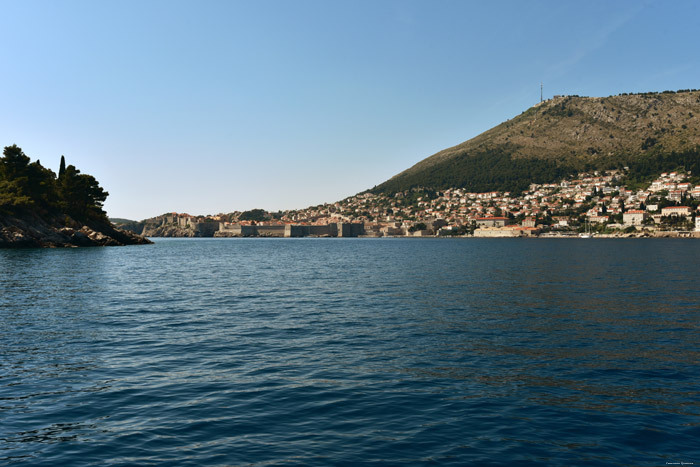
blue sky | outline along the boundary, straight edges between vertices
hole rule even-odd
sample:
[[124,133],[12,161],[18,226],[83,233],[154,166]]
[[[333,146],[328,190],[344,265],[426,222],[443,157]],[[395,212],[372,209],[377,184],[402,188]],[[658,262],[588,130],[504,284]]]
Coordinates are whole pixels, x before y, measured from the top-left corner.
[[546,98],[556,94],[603,96],[631,92],[700,88],[699,38],[700,1],[413,1],[407,0],[297,1],[8,1],[0,0],[0,104],[0,145],[19,144],[30,157],[57,171],[61,154],[82,171],[94,175],[111,195],[104,206],[110,216],[141,219],[172,211],[206,214],[260,208],[271,210],[300,208],[342,199],[380,183],[435,152],[469,139],[525,110],[539,100],[542,81]]

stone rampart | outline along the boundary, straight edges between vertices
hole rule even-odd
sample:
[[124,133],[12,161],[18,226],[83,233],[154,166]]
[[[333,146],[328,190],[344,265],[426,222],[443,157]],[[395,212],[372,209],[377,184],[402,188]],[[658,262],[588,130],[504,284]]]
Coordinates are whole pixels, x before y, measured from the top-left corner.
[[204,237],[213,237],[215,233],[219,230],[219,222],[198,222],[193,224],[192,224],[197,236]]
[[270,237],[285,237],[285,231],[286,225],[267,225],[263,226],[260,225],[251,227],[255,227],[256,233],[257,236]]
[[365,234],[364,223],[338,223],[337,225],[338,231],[337,235],[340,237],[357,237]]
[[363,224],[359,223],[334,223],[322,225],[296,225],[292,224],[282,225],[246,225],[218,223],[218,230],[212,235],[216,237],[247,237],[251,236],[274,237],[356,237],[364,234]]

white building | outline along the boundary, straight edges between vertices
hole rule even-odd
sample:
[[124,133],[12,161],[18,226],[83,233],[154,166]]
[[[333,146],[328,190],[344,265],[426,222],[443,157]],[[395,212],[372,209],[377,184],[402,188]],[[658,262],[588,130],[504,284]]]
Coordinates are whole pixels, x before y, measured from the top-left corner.
[[601,224],[605,223],[609,220],[609,216],[603,215],[588,215],[588,220],[592,223],[596,223]]
[[665,216],[686,216],[686,217],[691,215],[691,208],[686,206],[671,206],[669,207],[662,208],[662,215]]
[[628,226],[633,225],[642,225],[647,217],[647,212],[640,210],[631,210],[623,213],[623,223]]

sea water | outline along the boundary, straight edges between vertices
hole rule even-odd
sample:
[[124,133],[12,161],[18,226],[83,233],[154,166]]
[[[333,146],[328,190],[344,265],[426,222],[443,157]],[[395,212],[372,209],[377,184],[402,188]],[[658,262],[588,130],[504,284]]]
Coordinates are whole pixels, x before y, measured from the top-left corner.
[[681,462],[700,464],[700,288],[698,284],[700,241],[677,239],[159,239],[154,245],[115,248],[0,250],[0,465],[507,465],[664,465]]

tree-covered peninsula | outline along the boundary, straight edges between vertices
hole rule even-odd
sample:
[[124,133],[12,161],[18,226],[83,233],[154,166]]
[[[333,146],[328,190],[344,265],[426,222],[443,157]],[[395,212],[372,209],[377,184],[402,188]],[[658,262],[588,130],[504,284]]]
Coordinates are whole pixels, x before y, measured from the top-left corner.
[[5,147],[0,162],[0,248],[18,247],[104,246],[149,243],[145,238],[114,228],[102,208],[108,194],[93,176],[82,173],[73,165],[66,166],[65,159],[62,155],[58,174],[42,166],[39,160],[34,162],[16,145]]

